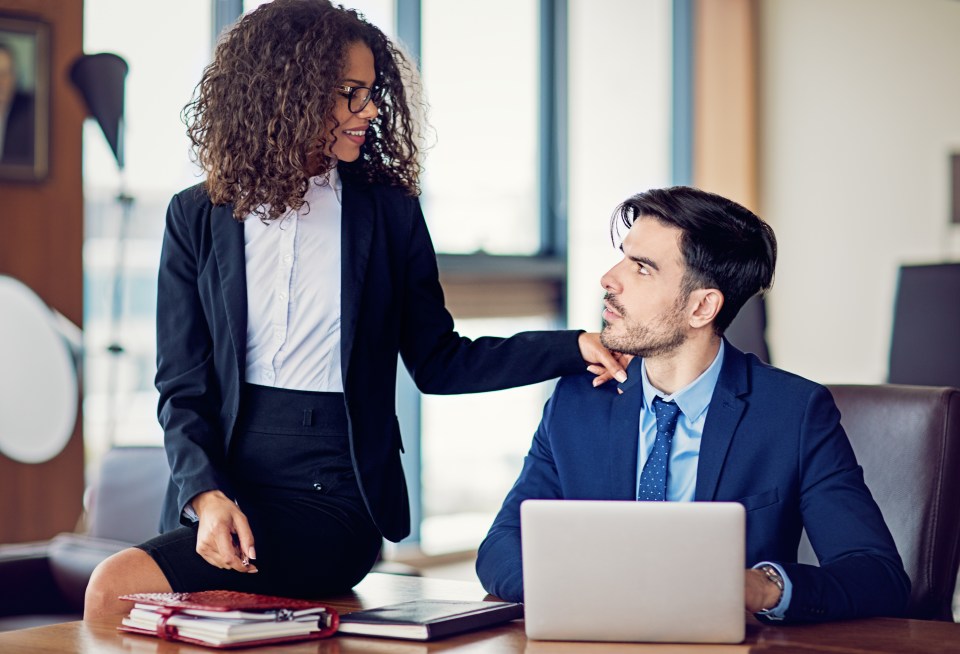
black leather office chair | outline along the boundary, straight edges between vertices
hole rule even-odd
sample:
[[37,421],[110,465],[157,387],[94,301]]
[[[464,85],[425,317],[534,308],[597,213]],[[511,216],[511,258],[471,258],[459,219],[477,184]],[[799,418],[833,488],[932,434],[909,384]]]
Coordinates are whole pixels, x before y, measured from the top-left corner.
[[960,263],[904,266],[900,269],[895,305],[889,364],[888,382],[898,384],[917,384],[960,388]]
[[97,479],[90,485],[85,500],[87,530],[83,533],[64,533],[46,542],[0,546],[0,631],[79,619],[82,614],[84,592],[93,569],[108,556],[157,534],[162,500],[170,472],[162,447],[117,447],[104,454]]
[[[865,479],[886,520],[913,585],[907,617],[952,621],[952,603],[960,562],[960,453],[960,390],[953,388],[891,385],[855,386],[836,385],[829,387],[841,412],[841,421],[864,472]],[[798,554],[801,562],[817,563],[805,534]]]
[[754,354],[763,361],[767,363],[771,362],[769,350],[766,338],[766,312],[764,296],[757,295],[749,299],[744,305],[724,334],[730,343],[742,351]]

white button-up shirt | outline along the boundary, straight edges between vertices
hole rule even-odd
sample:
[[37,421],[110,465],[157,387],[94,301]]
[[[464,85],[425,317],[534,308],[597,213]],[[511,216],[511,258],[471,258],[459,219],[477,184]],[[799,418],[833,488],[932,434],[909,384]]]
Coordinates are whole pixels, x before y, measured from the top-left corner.
[[306,202],[299,211],[289,211],[281,218],[264,224],[257,216],[250,215],[244,222],[244,232],[248,310],[245,382],[294,390],[342,392],[340,333],[341,311],[341,225],[340,180],[334,168],[328,177],[313,177],[304,198]]

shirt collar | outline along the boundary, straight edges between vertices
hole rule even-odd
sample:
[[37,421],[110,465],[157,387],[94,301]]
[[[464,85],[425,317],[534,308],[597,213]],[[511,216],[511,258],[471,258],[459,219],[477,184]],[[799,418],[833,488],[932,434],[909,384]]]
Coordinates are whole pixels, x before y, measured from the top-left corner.
[[[325,193],[331,193],[335,194],[338,204],[341,203],[342,193],[342,181],[337,168],[333,167],[327,173],[309,178],[307,189],[303,198],[309,203],[312,199],[315,203]],[[251,212],[244,221],[245,227],[257,230],[261,230],[269,226],[273,221],[264,224],[256,215]],[[289,210],[275,222],[282,223],[291,218],[298,216],[299,212]],[[268,210],[271,205],[265,204],[263,208]],[[306,207],[302,209],[306,214],[310,210]]]
[[[310,178],[304,198],[307,202],[316,201],[328,194],[335,195],[339,204],[342,190],[342,183],[336,167],[334,167],[322,175],[315,176]],[[307,212],[306,208],[300,211]]]
[[641,378],[643,393],[643,408],[648,411],[652,409],[653,400],[658,396],[662,396],[664,401],[674,401],[687,420],[695,423],[709,406],[722,367],[724,355],[724,342],[721,338],[719,350],[711,365],[697,378],[680,390],[670,395],[664,396],[651,384],[647,376],[645,361],[641,361]]
[[334,166],[321,175],[317,175],[310,178],[310,187],[328,187],[332,189],[342,189],[342,183],[337,166]]

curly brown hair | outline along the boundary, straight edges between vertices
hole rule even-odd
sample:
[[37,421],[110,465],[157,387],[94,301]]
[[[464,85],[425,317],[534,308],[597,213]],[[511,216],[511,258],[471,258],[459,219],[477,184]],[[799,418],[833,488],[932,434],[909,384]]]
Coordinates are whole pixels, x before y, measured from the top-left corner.
[[344,165],[367,181],[404,188],[410,195],[419,195],[421,122],[419,96],[416,69],[377,27],[367,22],[362,15],[324,0],[275,0],[242,17],[219,42],[212,63],[207,66],[191,100],[182,111],[195,159],[207,174],[206,188],[213,204],[233,203],[233,216],[239,220],[253,213],[263,220],[277,219],[289,209],[300,209],[310,176],[325,174],[333,165],[320,155],[335,141],[333,111],[337,85],[343,72],[348,46],[359,41],[367,45],[374,55],[376,74],[374,93],[378,100],[379,116],[373,120],[357,161]]

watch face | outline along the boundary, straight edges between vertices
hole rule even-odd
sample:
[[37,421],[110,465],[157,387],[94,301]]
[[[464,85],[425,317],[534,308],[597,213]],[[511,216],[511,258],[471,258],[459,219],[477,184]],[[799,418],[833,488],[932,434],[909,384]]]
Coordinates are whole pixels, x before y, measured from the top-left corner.
[[765,574],[768,580],[778,586],[781,591],[784,589],[784,583],[780,574],[777,569],[770,565],[764,565],[761,569]]

